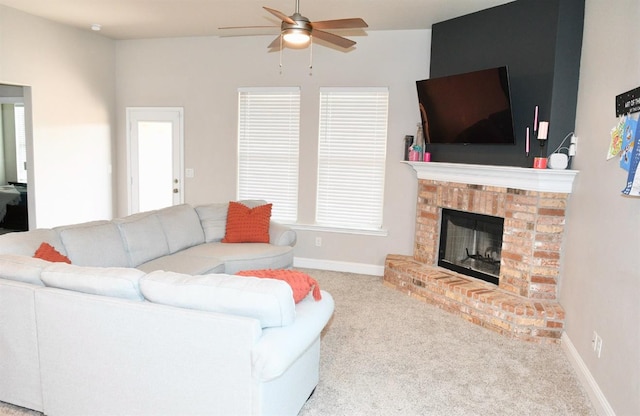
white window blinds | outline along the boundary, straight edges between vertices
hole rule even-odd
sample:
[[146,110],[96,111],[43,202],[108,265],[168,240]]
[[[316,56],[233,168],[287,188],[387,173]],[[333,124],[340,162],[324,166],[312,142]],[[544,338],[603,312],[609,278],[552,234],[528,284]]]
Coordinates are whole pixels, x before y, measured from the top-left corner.
[[320,113],[318,159],[318,181],[316,215],[316,224],[322,226],[361,230],[377,230],[382,227],[387,131],[388,105],[388,88],[320,88]]
[[263,199],[273,204],[272,217],[281,222],[294,223],[297,219],[298,180],[299,127],[300,109],[300,88],[241,88],[239,91],[238,154],[238,199]]

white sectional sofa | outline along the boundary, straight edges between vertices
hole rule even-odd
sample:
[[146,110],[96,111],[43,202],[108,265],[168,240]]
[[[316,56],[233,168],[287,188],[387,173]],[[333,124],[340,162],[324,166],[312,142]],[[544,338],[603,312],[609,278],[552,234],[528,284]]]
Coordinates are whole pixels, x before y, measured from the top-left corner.
[[[334,312],[332,295],[323,291],[319,302],[310,295],[296,305],[290,285],[280,280],[233,276],[237,270],[290,267],[295,233],[282,225],[271,223],[269,243],[223,244],[225,203],[194,207],[184,205],[119,219],[0,236],[0,400],[40,411],[48,415],[296,415],[319,381],[320,334]],[[72,264],[52,263],[31,257],[40,243],[46,241],[71,260]]]

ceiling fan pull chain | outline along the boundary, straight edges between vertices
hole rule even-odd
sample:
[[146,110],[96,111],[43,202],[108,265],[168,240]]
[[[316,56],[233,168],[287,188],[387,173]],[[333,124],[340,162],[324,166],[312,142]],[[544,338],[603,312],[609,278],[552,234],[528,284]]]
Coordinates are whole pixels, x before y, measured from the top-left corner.
[[309,75],[311,76],[313,75],[312,70],[313,72],[313,36],[309,36],[310,40],[309,41],[309,48],[310,54],[309,71],[310,69]]
[[280,38],[280,42],[279,61],[279,70],[281,76],[283,72],[282,58],[283,50],[283,37],[281,33]]

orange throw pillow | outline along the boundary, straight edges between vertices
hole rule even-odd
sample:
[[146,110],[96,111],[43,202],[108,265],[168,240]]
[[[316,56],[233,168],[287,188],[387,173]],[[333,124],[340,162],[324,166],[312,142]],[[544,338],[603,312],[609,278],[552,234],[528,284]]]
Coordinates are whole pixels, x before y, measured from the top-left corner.
[[222,241],[224,243],[269,243],[269,232],[272,204],[267,204],[251,208],[237,202],[231,201],[228,208],[225,236]]
[[69,258],[63,255],[54,248],[54,247],[47,243],[43,242],[36,251],[33,257],[45,260],[51,262],[63,262],[71,264]]
[[285,281],[290,285],[293,291],[294,302],[297,303],[306,297],[310,291],[313,291],[313,296],[316,301],[322,300],[322,298],[319,285],[317,281],[307,274],[297,271],[281,269],[265,269],[263,270],[248,270],[237,272],[236,275],[241,276],[246,276],[262,278],[271,278]]

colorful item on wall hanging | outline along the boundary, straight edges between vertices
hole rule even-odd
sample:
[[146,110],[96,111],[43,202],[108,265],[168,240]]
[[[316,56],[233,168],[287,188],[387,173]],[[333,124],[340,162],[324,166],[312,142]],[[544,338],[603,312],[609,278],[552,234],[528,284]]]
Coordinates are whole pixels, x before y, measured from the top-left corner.
[[[623,147],[623,157],[628,159],[628,174],[627,183],[622,192],[624,195],[635,196],[640,196],[640,169],[638,169],[640,164],[640,132],[638,132],[638,124],[636,120],[634,132],[632,133],[633,142],[627,155],[624,154],[625,151]],[[627,134],[625,130],[625,137]],[[622,164],[622,157],[621,162]]]
[[626,118],[622,133],[622,138],[620,160],[620,167],[627,171],[629,171],[635,148],[635,140],[637,125],[638,124],[637,115],[635,117],[631,116],[626,117]]

